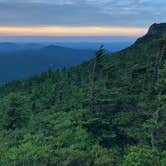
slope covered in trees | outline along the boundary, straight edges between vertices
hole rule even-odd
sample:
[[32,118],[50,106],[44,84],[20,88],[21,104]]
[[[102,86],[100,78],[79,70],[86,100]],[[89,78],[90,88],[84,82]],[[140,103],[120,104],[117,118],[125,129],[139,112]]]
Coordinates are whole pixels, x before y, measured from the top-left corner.
[[134,45],[122,51],[106,56],[103,47],[96,53],[96,58],[90,61],[67,70],[60,70],[55,72],[49,71],[38,76],[25,80],[13,82],[3,86],[0,89],[0,112],[1,116],[0,125],[1,132],[0,137],[0,165],[44,165],[58,165],[107,166],[121,165],[126,166],[166,166],[166,62],[166,42],[165,38],[166,24],[154,24],[151,28],[156,33],[149,33],[136,41]]

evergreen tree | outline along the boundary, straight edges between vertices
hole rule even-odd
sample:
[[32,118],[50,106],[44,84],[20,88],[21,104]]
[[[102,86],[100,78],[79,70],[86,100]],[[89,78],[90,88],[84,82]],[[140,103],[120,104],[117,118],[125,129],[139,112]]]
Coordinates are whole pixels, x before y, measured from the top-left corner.
[[8,95],[6,99],[6,104],[4,113],[3,118],[3,126],[8,130],[16,130],[14,129],[19,128],[26,127],[27,124],[29,119],[30,114],[29,113],[28,107],[26,105],[26,98],[19,94],[16,93],[12,93]]

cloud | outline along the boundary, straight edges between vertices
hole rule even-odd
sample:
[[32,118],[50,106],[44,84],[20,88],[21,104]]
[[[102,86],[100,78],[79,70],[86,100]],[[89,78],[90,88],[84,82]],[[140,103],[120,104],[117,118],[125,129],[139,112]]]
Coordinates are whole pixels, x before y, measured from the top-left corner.
[[12,2],[9,0],[0,0],[0,26],[105,26],[140,27],[147,27],[154,22],[165,22],[166,5],[166,1],[162,0],[155,1],[149,0],[12,0]]

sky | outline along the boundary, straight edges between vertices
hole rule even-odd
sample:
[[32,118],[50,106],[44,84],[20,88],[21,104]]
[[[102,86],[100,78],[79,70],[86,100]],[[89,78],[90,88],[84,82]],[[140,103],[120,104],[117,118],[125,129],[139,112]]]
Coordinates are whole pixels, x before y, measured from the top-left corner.
[[115,39],[122,40],[125,38],[124,37],[132,39],[142,35],[146,33],[149,26],[153,23],[158,23],[166,21],[165,12],[166,14],[166,0],[0,0],[0,41],[5,40],[26,40],[30,39],[35,40],[43,40],[47,39],[56,40],[60,39],[67,40],[86,40],[111,40]]

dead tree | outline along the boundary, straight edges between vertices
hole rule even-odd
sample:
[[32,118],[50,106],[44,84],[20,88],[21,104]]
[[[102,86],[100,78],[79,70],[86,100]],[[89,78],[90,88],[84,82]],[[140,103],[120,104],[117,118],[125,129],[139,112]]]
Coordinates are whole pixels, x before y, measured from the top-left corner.
[[[154,72],[154,85],[158,85],[160,81],[160,69],[161,69],[164,58],[166,55],[166,40],[161,40],[159,44],[160,44],[160,49],[159,54],[157,58]],[[161,112],[164,108],[164,106],[162,106],[160,102],[160,98],[158,97],[157,106],[156,110],[153,114],[153,120],[156,126],[157,126],[158,123],[160,119]],[[156,130],[154,129],[151,134],[151,144],[154,149],[155,145],[154,143],[155,141]],[[161,95],[161,91],[160,90],[157,92],[158,96],[160,96]]]
[[96,88],[95,83],[97,79],[98,74],[97,70],[97,66],[100,61],[100,60],[105,54],[105,50],[103,45],[101,45],[100,48],[96,53],[96,58],[95,56],[92,72],[92,78],[91,93],[91,103],[90,108],[93,112],[95,109],[95,104],[96,100],[95,102],[96,94]]

